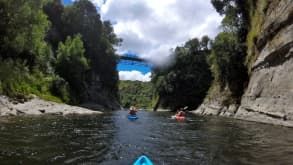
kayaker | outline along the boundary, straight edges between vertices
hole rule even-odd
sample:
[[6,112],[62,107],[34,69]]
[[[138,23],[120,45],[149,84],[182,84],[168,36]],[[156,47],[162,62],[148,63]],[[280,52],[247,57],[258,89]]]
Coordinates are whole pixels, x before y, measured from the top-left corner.
[[131,106],[129,111],[128,114],[132,115],[136,115],[137,110],[135,106]]
[[177,110],[176,116],[183,116],[181,117],[185,116],[185,114],[183,110],[183,108],[179,108],[181,109]]

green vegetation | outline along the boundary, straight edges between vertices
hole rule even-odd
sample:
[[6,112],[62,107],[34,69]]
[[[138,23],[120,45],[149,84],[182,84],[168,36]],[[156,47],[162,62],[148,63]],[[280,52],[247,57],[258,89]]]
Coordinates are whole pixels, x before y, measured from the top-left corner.
[[[119,45],[122,40],[117,38],[109,21],[102,21],[94,5],[88,0],[75,1],[71,6],[63,6],[60,0],[0,0],[0,18],[0,93],[13,97],[25,98],[32,93],[46,99],[75,104],[87,100],[91,92],[107,94],[109,98],[119,99],[118,90],[122,106],[136,105],[141,108],[161,107],[174,109],[178,107],[187,106],[191,109],[196,108],[206,98],[214,99],[224,95],[223,104],[239,103],[240,98],[243,93],[248,77],[245,65],[249,67],[256,57],[254,45],[263,20],[263,12],[267,7],[267,3],[262,1],[230,0],[211,0],[212,4],[219,13],[225,16],[222,22],[222,32],[216,36],[214,41],[205,36],[200,39],[195,38],[188,41],[182,46],[178,46],[172,52],[175,58],[174,62],[165,68],[153,68],[152,83],[121,81],[118,88],[118,74],[116,70],[117,61],[114,46]],[[256,10],[256,4],[262,7]],[[247,45],[249,55],[247,57]]]
[[206,36],[199,41],[197,38],[195,38],[186,42],[184,46],[176,48],[174,52],[175,59],[175,63],[171,65],[167,68],[154,68],[152,82],[154,86],[156,93],[153,99],[157,102],[154,108],[158,108],[159,107],[175,109],[179,107],[187,106],[192,109],[197,107],[201,103],[204,98],[212,80],[211,73],[206,59],[208,54],[210,53],[208,46],[210,39]]
[[153,72],[154,74],[152,81],[157,94],[153,98],[156,102],[155,109],[159,107],[164,107],[174,109],[178,107],[187,106],[191,109],[194,109],[201,104],[204,98],[209,99],[215,99],[224,105],[228,105],[232,103],[239,103],[241,97],[248,80],[247,70],[244,64],[247,54],[246,38],[250,27],[249,12],[249,3],[245,0],[211,0],[211,2],[219,14],[224,15],[222,26],[223,32],[217,35],[214,41],[210,41],[207,37],[203,37],[200,41],[196,38],[186,42],[184,46],[176,48],[174,52],[173,52],[176,58],[175,63],[167,68],[155,68]]
[[209,64],[214,77],[214,84],[213,91],[210,91],[210,95],[220,92],[225,95],[227,100],[222,100],[228,104],[233,103],[237,103],[238,99],[241,97],[243,89],[243,84],[246,79],[246,72],[245,68],[243,64],[245,56],[241,56],[242,52],[240,46],[237,41],[237,36],[232,33],[226,32],[222,32],[216,37],[212,45],[212,52],[208,58]]
[[13,97],[23,97],[30,93],[38,94],[42,96],[45,95],[50,95],[50,84],[54,78],[50,73],[50,68],[48,65],[48,60],[50,57],[50,50],[48,44],[43,41],[45,37],[45,33],[48,29],[50,24],[46,16],[42,11],[41,7],[44,5],[45,1],[38,1],[38,2],[31,0],[26,1],[8,0],[0,0],[1,11],[0,14],[1,18],[0,33],[1,37],[0,38],[0,67],[1,93]]
[[250,8],[249,13],[251,20],[250,19],[251,24],[250,26],[250,30],[247,36],[247,51],[248,55],[245,62],[248,68],[251,68],[252,63],[255,62],[255,61],[257,57],[256,46],[255,46],[258,35],[259,34],[260,34],[261,29],[260,29],[264,21],[264,11],[266,10],[268,3],[268,1],[260,1],[262,0],[254,1],[250,0],[249,3]]
[[250,23],[249,21],[248,4],[246,0],[211,0],[212,4],[219,13],[220,14],[225,16],[222,22],[223,32],[217,35],[211,46],[213,52],[209,55],[208,60],[211,70],[213,74],[214,80],[210,89],[208,95],[207,99],[216,99],[224,105],[228,105],[234,103],[239,103],[245,87],[245,83],[246,85],[248,80],[247,70],[244,64],[247,53],[246,38],[249,29]]
[[119,84],[120,104],[121,102],[122,107],[127,108],[128,108],[132,105],[134,105],[138,108],[147,109],[152,109],[152,104],[151,100],[154,92],[153,91],[152,85],[150,82],[130,81],[120,81]]
[[72,92],[71,95],[76,95],[76,101],[79,96],[78,94],[81,94],[84,89],[85,91],[85,86],[83,82],[85,82],[85,76],[86,72],[89,68],[87,60],[84,56],[84,52],[85,52],[82,40],[80,35],[76,35],[72,40],[70,36],[68,36],[66,41],[64,44],[60,41],[57,52],[56,68],[56,72],[61,76],[69,83],[71,88],[72,88]]
[[43,98],[56,101],[61,101],[74,104],[85,100],[87,93],[93,82],[101,84],[101,89],[97,89],[96,93],[103,91],[107,93],[111,93],[109,97],[118,99],[118,75],[116,69],[116,64],[117,60],[115,55],[113,46],[120,43],[121,39],[117,38],[109,21],[102,22],[95,6],[89,0],[83,0],[75,1],[73,5],[65,7],[62,5],[61,0],[28,0],[24,1],[16,0],[0,0],[0,5],[1,9],[0,16],[1,18],[0,29],[0,93],[13,97],[17,97],[24,98],[31,93],[35,94]]

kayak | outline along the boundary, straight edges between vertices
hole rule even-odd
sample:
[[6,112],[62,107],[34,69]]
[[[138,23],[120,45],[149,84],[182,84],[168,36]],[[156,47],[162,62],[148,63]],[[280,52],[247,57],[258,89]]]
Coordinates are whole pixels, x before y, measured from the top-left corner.
[[153,164],[150,159],[147,158],[147,156],[143,156],[145,155],[141,156],[132,164],[135,165],[153,165]]
[[127,119],[134,120],[138,119],[138,116],[136,115],[128,115],[127,117],[129,118]]
[[177,120],[185,120],[185,116],[180,116],[176,115],[175,118]]

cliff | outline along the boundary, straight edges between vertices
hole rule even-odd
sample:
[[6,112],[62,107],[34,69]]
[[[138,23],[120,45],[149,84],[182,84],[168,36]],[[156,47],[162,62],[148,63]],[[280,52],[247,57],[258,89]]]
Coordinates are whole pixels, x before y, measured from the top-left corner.
[[86,89],[84,92],[83,99],[82,97],[82,102],[81,106],[92,109],[96,109],[98,110],[102,108],[114,110],[121,109],[121,107],[119,103],[117,98],[113,95],[116,95],[112,93],[115,93],[108,90],[110,89],[106,89],[102,87],[102,83],[98,74],[94,73],[91,74],[91,79],[90,83],[86,84]]
[[260,34],[253,40],[255,41],[253,47],[248,52],[254,53],[249,55],[258,57],[251,67],[250,80],[246,91],[242,98],[240,106],[235,116],[237,118],[268,123],[278,124],[288,126],[293,126],[293,48],[293,1],[289,0],[283,0],[279,1],[270,1],[264,11],[264,18],[263,23],[260,27]]
[[252,38],[251,43],[248,42],[248,55],[249,63],[248,67],[249,73],[249,82],[244,94],[241,99],[241,104],[225,105],[218,101],[220,97],[207,100],[196,110],[193,113],[204,115],[213,115],[228,116],[240,119],[287,126],[293,127],[293,43],[293,0],[271,0],[269,1],[257,1],[252,9],[251,20],[251,28],[247,39]]

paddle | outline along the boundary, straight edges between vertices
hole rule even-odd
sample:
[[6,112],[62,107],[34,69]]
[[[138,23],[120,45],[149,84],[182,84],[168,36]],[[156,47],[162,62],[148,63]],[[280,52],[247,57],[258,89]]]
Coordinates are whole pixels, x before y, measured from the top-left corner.
[[[188,108],[188,106],[186,106],[182,109],[181,107],[180,110],[181,111],[186,111]],[[171,116],[172,119],[175,119],[177,114],[177,111],[176,114]]]

